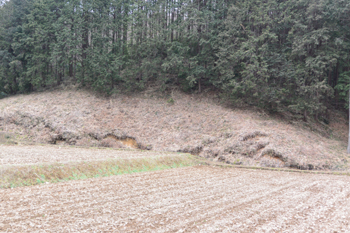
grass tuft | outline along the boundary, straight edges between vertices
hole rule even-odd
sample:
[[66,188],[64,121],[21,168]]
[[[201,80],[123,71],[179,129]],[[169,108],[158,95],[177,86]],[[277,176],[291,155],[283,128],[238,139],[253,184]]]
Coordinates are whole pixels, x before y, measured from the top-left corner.
[[80,180],[90,178],[108,177],[109,176],[135,173],[153,171],[190,166],[195,165],[196,163],[192,155],[185,154],[174,156],[161,156],[149,158],[117,159],[113,159],[101,161],[89,161],[70,163],[43,164],[37,165],[13,166],[4,166],[0,167],[0,188],[10,188],[35,185],[49,183],[54,183],[72,180]]

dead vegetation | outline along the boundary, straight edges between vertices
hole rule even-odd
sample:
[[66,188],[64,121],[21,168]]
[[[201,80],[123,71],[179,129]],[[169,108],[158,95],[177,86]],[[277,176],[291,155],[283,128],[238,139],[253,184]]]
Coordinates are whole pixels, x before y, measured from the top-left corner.
[[267,135],[265,133],[258,131],[253,131],[255,132],[244,133],[246,134],[241,135],[241,139],[239,140],[243,141],[247,141],[247,140],[256,138],[260,136],[262,137],[266,137]]
[[323,169],[344,170],[349,169],[348,164],[349,158],[346,152],[346,146],[347,122],[341,114],[336,112],[332,116],[329,125],[312,123],[306,124],[301,121],[283,120],[269,116],[260,110],[247,110],[227,108],[219,104],[217,99],[212,96],[198,95],[189,95],[173,92],[171,97],[172,103],[168,103],[168,98],[161,98],[152,96],[152,92],[146,92],[133,96],[122,95],[109,98],[98,97],[85,91],[56,91],[14,96],[0,100],[0,131],[14,135],[20,144],[23,140],[45,143],[100,147],[127,148],[137,148],[146,150],[182,152],[190,153],[225,163],[255,166],[289,167],[301,169]]

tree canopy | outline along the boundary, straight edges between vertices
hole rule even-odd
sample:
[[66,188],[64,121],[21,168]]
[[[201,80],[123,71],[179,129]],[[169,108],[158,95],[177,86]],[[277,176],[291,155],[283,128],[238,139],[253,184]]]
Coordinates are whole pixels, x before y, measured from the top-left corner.
[[10,0],[0,4],[0,92],[11,94],[28,92],[59,85],[66,80],[109,94],[119,90],[137,91],[146,88],[149,83],[156,83],[161,89],[176,85],[185,91],[201,90],[205,87],[211,86],[220,90],[234,101],[238,100],[274,111],[291,111],[299,114],[317,116],[324,113],[330,106],[347,106],[350,75],[350,0],[108,0]]

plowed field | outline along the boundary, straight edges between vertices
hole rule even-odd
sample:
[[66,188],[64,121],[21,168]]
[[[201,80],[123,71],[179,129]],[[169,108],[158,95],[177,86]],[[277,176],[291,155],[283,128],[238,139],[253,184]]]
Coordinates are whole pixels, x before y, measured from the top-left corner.
[[177,153],[162,152],[131,150],[119,150],[95,148],[85,148],[49,146],[14,146],[0,145],[0,165],[18,165],[44,163],[53,163],[57,162],[61,163],[73,161],[91,161],[95,160],[118,159],[147,158],[147,157],[172,156],[177,155]]
[[350,232],[350,177],[344,176],[295,173],[198,166],[191,167],[86,180],[11,189],[0,190],[0,231],[21,232],[139,232],[327,232]]

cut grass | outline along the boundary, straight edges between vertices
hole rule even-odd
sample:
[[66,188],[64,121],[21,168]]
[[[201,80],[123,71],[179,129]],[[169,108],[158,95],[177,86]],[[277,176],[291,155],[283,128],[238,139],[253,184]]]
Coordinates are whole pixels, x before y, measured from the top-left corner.
[[148,158],[120,159],[113,159],[101,161],[89,161],[70,163],[60,163],[35,165],[13,166],[4,166],[0,167],[0,188],[10,188],[48,183],[55,183],[64,181],[103,177],[115,175],[128,174],[140,172],[154,171],[181,167],[192,166],[196,164],[193,156],[189,154],[178,154],[180,155],[168,156],[163,156]]

